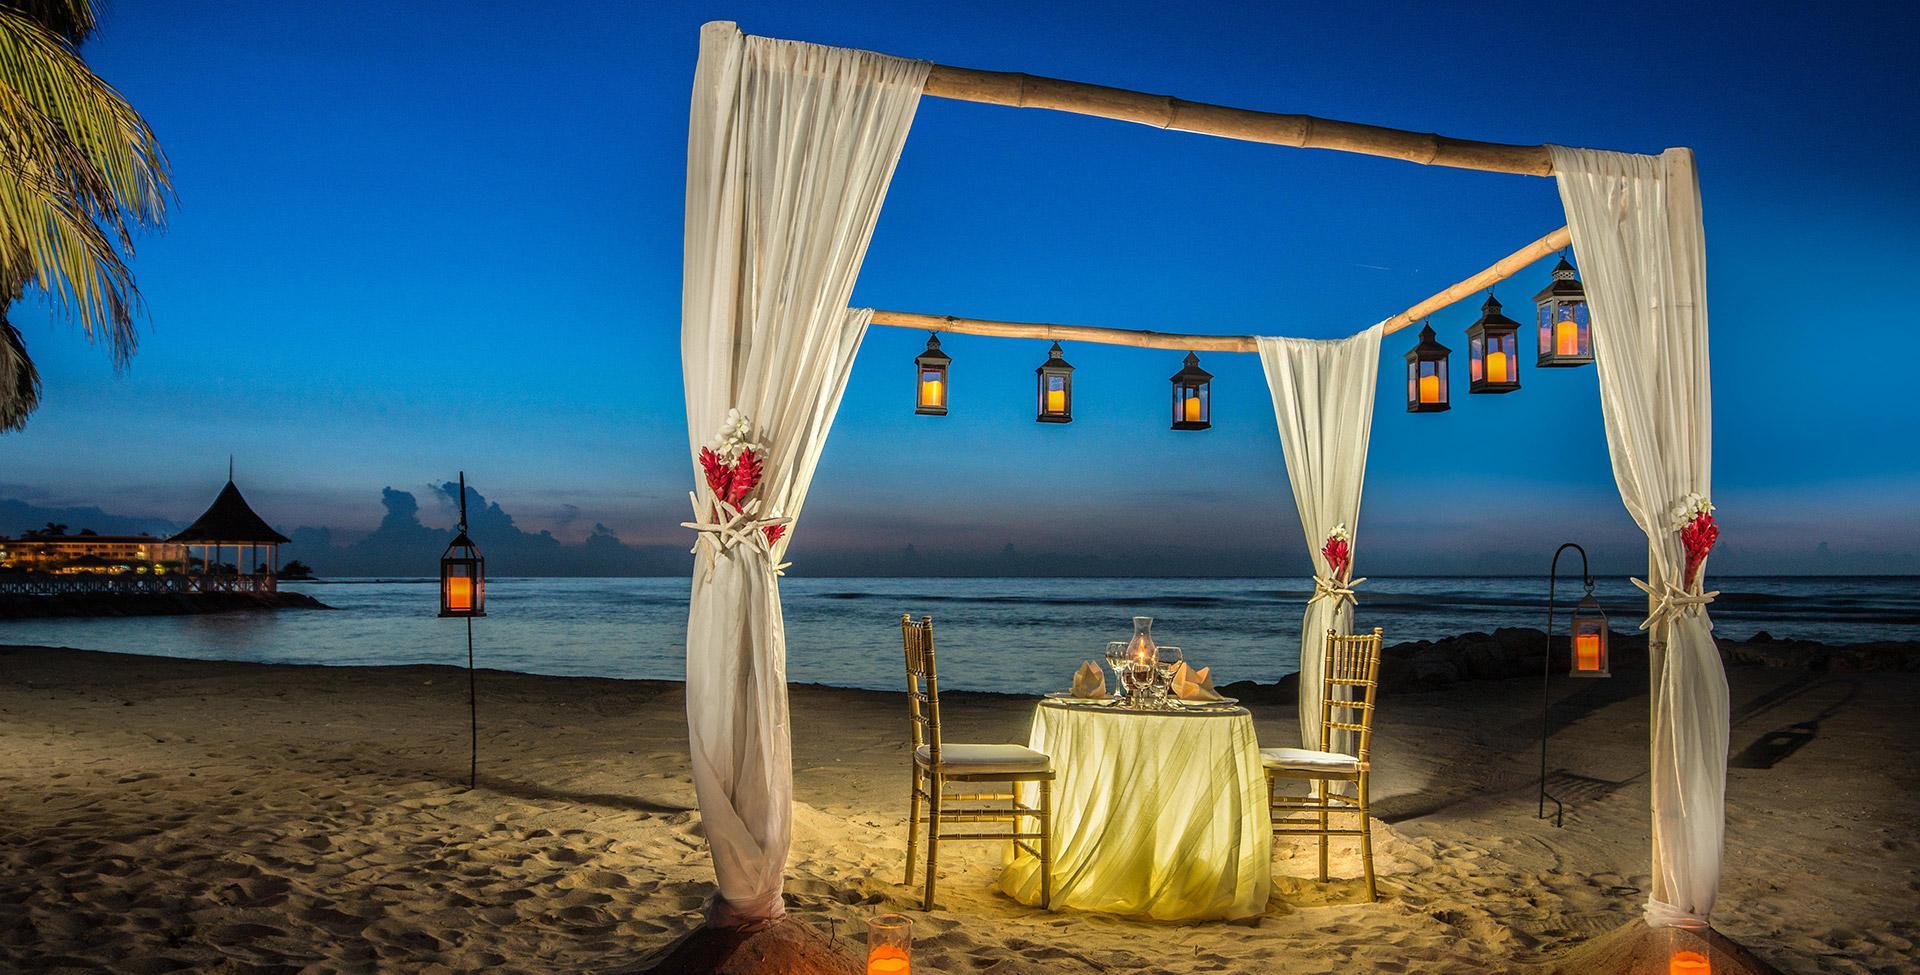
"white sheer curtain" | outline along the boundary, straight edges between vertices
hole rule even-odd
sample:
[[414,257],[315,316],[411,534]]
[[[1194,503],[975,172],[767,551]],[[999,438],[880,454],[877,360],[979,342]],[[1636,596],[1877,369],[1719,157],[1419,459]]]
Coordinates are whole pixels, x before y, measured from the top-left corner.
[[[1353,602],[1351,567],[1345,578],[1336,578],[1321,551],[1331,531],[1343,525],[1353,536],[1357,553],[1357,527],[1377,378],[1382,325],[1378,324],[1347,338],[1333,341],[1261,336],[1257,341],[1278,425],[1288,477],[1315,572],[1315,592],[1305,611],[1301,635],[1298,701],[1302,748],[1319,749],[1324,637],[1329,629],[1351,632]],[[1352,749],[1352,743],[1336,741],[1336,748]]]
[[[707,522],[710,504],[696,456],[732,408],[748,416],[766,461],[756,517],[793,519],[799,514],[871,311],[846,307],[929,69],[927,64],[856,51],[744,36],[731,23],[715,22],[703,27],[689,125],[682,344],[687,417],[698,491],[696,521]],[[783,623],[774,565],[792,535],[762,547],[757,525],[748,524],[738,537],[713,531],[698,547],[688,622],[686,691],[693,776],[720,891],[709,914],[713,924],[749,924],[782,915],[782,878],[790,837],[791,773]]]
[[1684,580],[1685,555],[1670,512],[1688,494],[1710,497],[1711,421],[1703,222],[1692,151],[1674,148],[1656,156],[1549,147],[1587,293],[1605,427],[1615,476],[1625,506],[1648,537],[1650,610],[1647,623],[1651,653],[1653,884],[1644,916],[1656,926],[1706,920],[1715,899],[1722,855],[1729,716],[1728,690],[1699,579]]

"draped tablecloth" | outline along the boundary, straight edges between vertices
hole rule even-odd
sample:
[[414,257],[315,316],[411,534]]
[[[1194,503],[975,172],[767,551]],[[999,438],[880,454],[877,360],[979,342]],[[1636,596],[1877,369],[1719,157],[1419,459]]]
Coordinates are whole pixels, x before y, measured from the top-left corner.
[[[1173,919],[1232,919],[1262,914],[1270,892],[1271,831],[1264,774],[1251,715],[1241,707],[1169,712],[1143,712],[1055,699],[1038,705],[1030,733],[1030,747],[1051,756],[1055,773],[1052,830],[1054,908]],[[1038,859],[1015,849],[1001,877],[1001,889],[1024,904],[1038,905],[1041,889]],[[1036,786],[1022,785],[1023,802],[1037,799]]]

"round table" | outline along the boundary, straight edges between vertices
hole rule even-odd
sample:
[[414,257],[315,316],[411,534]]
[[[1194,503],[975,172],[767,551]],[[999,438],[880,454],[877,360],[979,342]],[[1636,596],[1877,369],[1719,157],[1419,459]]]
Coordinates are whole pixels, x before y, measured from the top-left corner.
[[[1271,831],[1264,772],[1250,712],[1238,706],[1148,712],[1068,699],[1047,699],[1036,708],[1028,746],[1051,756],[1055,773],[1052,795],[1053,907],[1166,919],[1232,919],[1262,914],[1270,892]],[[1015,847],[999,883],[1004,891],[1024,904],[1040,903],[1039,861]],[[1021,788],[1025,805],[1037,800],[1037,788],[1028,783]]]

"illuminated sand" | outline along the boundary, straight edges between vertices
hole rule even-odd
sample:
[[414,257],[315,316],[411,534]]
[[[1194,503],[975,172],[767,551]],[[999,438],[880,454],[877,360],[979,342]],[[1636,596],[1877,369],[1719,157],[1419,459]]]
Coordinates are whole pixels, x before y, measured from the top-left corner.
[[[466,793],[465,674],[450,668],[313,668],[196,662],[54,650],[0,650],[0,971],[636,971],[696,921],[711,876],[685,767],[683,694],[678,684],[482,674],[481,790]],[[998,850],[971,844],[945,847],[941,910],[920,915],[898,883],[904,850],[905,718],[899,695],[796,687],[793,696],[798,800],[788,888],[794,912],[842,939],[855,939],[868,914],[896,908],[915,916],[917,972],[1533,971],[1635,916],[1646,882],[1646,703],[1639,677],[1560,685],[1578,698],[1555,741],[1555,764],[1581,772],[1558,786],[1571,801],[1565,830],[1532,819],[1538,684],[1525,679],[1385,697],[1376,749],[1382,903],[1357,905],[1359,882],[1312,883],[1309,846],[1279,845],[1275,899],[1258,922],[1177,926],[1033,911],[994,892]],[[1799,670],[1734,667],[1733,747],[1754,766],[1731,771],[1728,869],[1718,927],[1785,971],[1898,972],[1920,967],[1920,850],[1911,819],[1920,784],[1920,674],[1811,675]],[[953,737],[1022,741],[1031,703],[997,696],[946,694],[944,711]],[[1279,741],[1294,719],[1278,707],[1256,707],[1261,735]],[[1336,844],[1335,874],[1357,874],[1357,857]]]

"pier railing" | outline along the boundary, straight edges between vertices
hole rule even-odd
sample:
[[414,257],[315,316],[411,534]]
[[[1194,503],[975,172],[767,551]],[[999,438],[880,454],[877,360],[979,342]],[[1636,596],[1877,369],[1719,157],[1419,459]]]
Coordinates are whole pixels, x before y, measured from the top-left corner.
[[37,572],[0,572],[0,595],[51,596],[69,594],[146,594],[150,595],[249,592],[272,592],[277,590],[277,578],[270,574],[236,574],[202,575],[171,573],[157,575],[137,573],[84,573],[60,574]]

